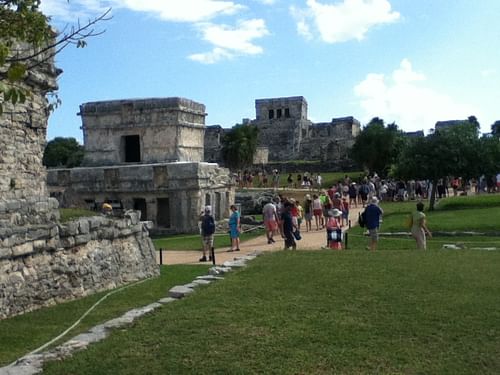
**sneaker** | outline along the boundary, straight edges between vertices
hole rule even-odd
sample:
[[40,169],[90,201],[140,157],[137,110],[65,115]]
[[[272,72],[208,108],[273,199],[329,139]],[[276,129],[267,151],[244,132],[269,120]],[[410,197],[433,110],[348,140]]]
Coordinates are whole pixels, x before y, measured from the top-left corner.
[[274,242],[270,239],[268,239],[267,243],[270,244],[272,244]]
[[270,239],[272,243],[273,243],[277,242],[272,238]]
[[199,260],[199,262],[206,262],[207,260],[206,256],[202,256]]
[[238,248],[233,251],[240,251],[240,249]]

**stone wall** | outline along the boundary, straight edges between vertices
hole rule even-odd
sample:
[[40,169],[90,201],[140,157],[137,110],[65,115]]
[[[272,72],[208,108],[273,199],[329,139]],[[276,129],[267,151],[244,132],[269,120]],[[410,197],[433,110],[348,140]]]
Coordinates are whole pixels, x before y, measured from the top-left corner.
[[[121,219],[101,216],[82,218],[64,224],[53,222],[35,225],[13,225],[0,228],[0,319],[64,301],[81,297],[97,292],[113,288],[129,282],[159,275],[159,269],[156,264],[155,251],[147,231],[139,220],[139,212],[129,212]],[[19,212],[29,213],[30,201],[21,207],[8,207],[1,216],[15,215]],[[48,206],[45,211],[50,212],[50,205],[54,205],[54,199],[46,202],[37,202]]]
[[[171,98],[160,98],[119,100],[85,103],[80,106],[85,152],[84,165],[89,166],[98,166],[124,164],[128,162],[137,163],[151,163],[177,161],[203,161],[203,144],[205,117],[205,106],[188,99],[173,97]],[[136,143],[138,158],[128,157],[127,142]],[[137,142],[132,138],[137,137]]]
[[177,162],[179,163],[164,163],[123,166],[63,169],[55,169],[49,170],[48,180],[49,190],[56,195],[63,195],[68,188],[91,205],[99,205],[106,201],[120,202],[124,209],[140,209],[143,213],[143,218],[152,221],[157,228],[168,229],[173,233],[183,233],[196,231],[198,227],[198,218],[205,205],[211,205],[217,220],[228,216],[230,204],[234,201],[234,190],[228,169],[220,168],[217,164],[201,163]]
[[[43,151],[46,143],[46,135],[48,115],[46,93],[57,89],[56,79],[60,71],[56,70],[50,59],[38,66],[36,70],[30,71],[25,80],[19,83],[20,87],[30,90],[31,94],[24,103],[13,105],[9,102],[3,102],[4,112],[0,117],[0,197],[4,199],[20,199],[38,196],[46,196],[47,192],[45,187],[46,171],[42,164]],[[46,56],[37,57],[41,60]]]

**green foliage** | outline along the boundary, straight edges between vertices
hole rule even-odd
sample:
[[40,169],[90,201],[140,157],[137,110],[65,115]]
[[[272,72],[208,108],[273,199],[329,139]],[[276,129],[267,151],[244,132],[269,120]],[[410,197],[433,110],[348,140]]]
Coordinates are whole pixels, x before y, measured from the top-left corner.
[[253,158],[256,151],[257,145],[258,128],[246,125],[236,125],[233,129],[224,136],[222,143],[222,156],[226,167],[234,169],[246,168],[252,166],[253,162]]
[[350,152],[350,156],[362,167],[372,173],[376,172],[382,176],[386,175],[392,163],[394,163],[405,143],[405,140],[401,131],[399,131],[397,125],[393,123],[385,127],[383,119],[373,118],[363,129],[357,137],[355,143]]
[[48,142],[44,152],[43,160],[43,164],[48,167],[71,168],[80,166],[84,155],[84,148],[79,144],[75,138],[57,137]]
[[39,11],[40,0],[0,0],[0,79],[2,83],[0,87],[0,96],[3,96],[3,101],[0,101],[0,116],[3,112],[3,102],[9,102],[13,104],[22,103],[30,93],[20,85],[27,73],[62,50],[68,45],[73,44],[78,48],[86,46],[86,39],[93,36],[99,35],[103,32],[95,32],[92,26],[101,21],[108,20],[109,10],[93,20],[89,20],[86,24],[68,27],[64,29],[65,33],[58,34],[52,29],[49,18]]
[[94,211],[84,209],[66,208],[61,208],[59,209],[60,215],[60,221],[64,223],[81,217],[88,217],[97,215],[98,214]]

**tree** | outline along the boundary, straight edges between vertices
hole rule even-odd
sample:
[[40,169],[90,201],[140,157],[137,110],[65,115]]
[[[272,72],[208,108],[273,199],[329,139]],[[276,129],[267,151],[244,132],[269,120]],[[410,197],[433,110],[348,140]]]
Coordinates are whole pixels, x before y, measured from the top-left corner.
[[243,125],[235,125],[224,137],[222,143],[222,156],[226,166],[230,168],[236,169],[248,167],[252,165],[257,146],[257,140],[258,130],[255,126]]
[[395,161],[405,143],[405,139],[395,123],[385,126],[384,121],[376,116],[367,124],[356,138],[356,140],[350,152],[351,158],[361,166],[366,169],[371,173],[376,172],[382,175],[386,175],[390,167]]
[[402,152],[396,165],[395,174],[400,178],[429,180],[433,183],[430,200],[430,210],[434,209],[436,187],[439,179],[449,176],[462,177],[466,179],[479,176],[482,170],[482,165],[488,162],[493,155],[482,149],[484,142],[479,136],[479,123],[467,120],[462,123],[451,127],[438,130],[428,136],[412,139]]
[[84,155],[84,150],[83,146],[79,144],[75,138],[69,138],[57,137],[47,143],[44,153],[43,160],[43,164],[47,167],[71,168],[80,166]]
[[[87,38],[102,34],[105,31],[95,31],[94,26],[101,21],[109,20],[110,9],[82,26],[78,21],[77,25],[65,27],[62,32],[55,32],[50,25],[50,19],[39,11],[40,0],[0,0],[0,93],[3,97],[3,101],[14,104],[18,102],[22,103],[30,93],[28,89],[19,84],[27,77],[28,73],[51,58],[69,45],[74,45],[78,47],[85,47]],[[3,110],[2,102],[0,102],[0,115]]]
[[500,120],[498,120],[493,124],[491,126],[491,134],[496,137],[499,138],[500,136]]

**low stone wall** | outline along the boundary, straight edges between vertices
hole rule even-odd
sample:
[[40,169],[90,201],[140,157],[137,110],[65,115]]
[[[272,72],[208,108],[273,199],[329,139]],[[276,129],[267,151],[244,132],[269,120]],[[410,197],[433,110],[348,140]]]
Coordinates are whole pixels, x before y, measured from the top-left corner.
[[[8,317],[67,300],[78,298],[104,290],[111,289],[129,282],[159,275],[159,269],[156,264],[154,247],[147,231],[139,220],[139,212],[130,211],[122,219],[101,216],[82,218],[64,224],[46,221],[37,224],[22,222],[22,214],[14,220],[21,219],[16,225],[2,226],[0,230],[0,318]],[[1,221],[15,214],[0,203],[0,211],[4,206],[4,212],[0,216]],[[16,207],[7,204],[9,208],[16,210]]]

